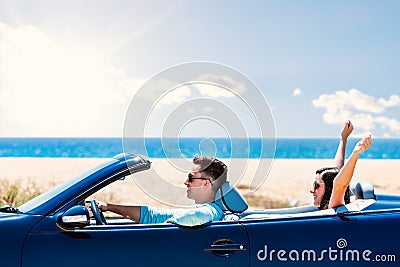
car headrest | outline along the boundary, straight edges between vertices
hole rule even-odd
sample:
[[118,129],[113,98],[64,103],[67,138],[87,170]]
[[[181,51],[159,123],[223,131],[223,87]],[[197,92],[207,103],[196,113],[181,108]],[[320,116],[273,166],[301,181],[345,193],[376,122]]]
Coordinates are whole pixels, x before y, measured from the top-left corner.
[[358,182],[355,186],[355,192],[354,190],[355,199],[376,199],[376,197],[374,193],[374,188],[372,183],[368,182]]
[[248,206],[247,202],[238,190],[229,183],[229,181],[225,181],[221,188],[222,190],[222,196],[221,198],[221,194],[219,189],[216,195],[215,202],[223,211],[229,211],[235,213],[241,213],[247,210]]

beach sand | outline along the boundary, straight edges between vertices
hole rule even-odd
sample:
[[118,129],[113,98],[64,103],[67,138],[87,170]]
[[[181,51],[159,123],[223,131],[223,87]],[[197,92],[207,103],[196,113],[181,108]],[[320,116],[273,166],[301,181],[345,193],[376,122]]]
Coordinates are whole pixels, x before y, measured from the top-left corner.
[[[268,208],[283,205],[288,206],[310,204],[312,200],[309,191],[314,178],[315,170],[321,167],[332,165],[332,160],[298,159],[275,159],[270,165],[270,160],[242,159],[235,159],[231,161],[222,160],[229,166],[228,179],[234,182],[239,189],[248,199],[251,208]],[[103,158],[0,158],[0,182],[32,182],[42,190],[46,190],[64,182],[108,160]],[[360,159],[354,172],[353,180],[368,181],[372,182],[376,193],[400,194],[400,160],[370,160]],[[142,192],[138,186],[132,182],[129,187],[121,186],[110,189],[98,197],[102,200],[141,205],[165,206]],[[186,166],[191,163],[183,160],[175,160],[179,164],[172,165],[167,159],[152,159],[152,169],[168,182],[180,186],[184,189],[183,183],[186,178],[186,170],[183,171],[175,166],[182,164]],[[168,192],[163,192],[166,196],[165,201],[168,202],[168,197],[175,198]],[[139,175],[145,177],[151,175],[151,172],[145,171]],[[256,181],[253,188],[248,188],[255,176]],[[261,178],[266,176],[265,181]]]

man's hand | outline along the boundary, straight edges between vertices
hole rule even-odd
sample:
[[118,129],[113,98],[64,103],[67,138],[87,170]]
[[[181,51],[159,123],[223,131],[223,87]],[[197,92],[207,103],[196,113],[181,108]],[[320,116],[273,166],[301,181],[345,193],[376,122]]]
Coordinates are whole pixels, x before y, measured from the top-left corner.
[[97,201],[96,199],[96,203],[99,209],[104,212],[109,210],[108,209],[107,203],[101,201]]

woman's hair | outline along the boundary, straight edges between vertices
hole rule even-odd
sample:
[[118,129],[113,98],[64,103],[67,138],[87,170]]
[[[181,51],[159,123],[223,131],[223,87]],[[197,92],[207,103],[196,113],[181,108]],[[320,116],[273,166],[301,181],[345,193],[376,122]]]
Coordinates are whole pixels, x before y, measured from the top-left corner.
[[[325,185],[325,189],[324,194],[320,202],[319,210],[323,210],[328,208],[330,199],[332,194],[333,186],[333,182],[340,170],[336,167],[323,167],[325,168],[318,169],[315,174],[321,174],[321,178],[323,181]],[[345,204],[351,203],[350,202],[350,192],[349,187],[347,187],[344,198]]]

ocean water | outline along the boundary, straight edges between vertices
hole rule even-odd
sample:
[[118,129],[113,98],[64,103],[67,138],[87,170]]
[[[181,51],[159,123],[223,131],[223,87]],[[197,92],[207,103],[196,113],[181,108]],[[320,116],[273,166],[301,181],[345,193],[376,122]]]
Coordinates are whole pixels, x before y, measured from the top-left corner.
[[[153,138],[142,139],[138,138],[125,140],[125,151],[122,138],[0,138],[0,157],[36,157],[97,158],[109,158],[123,152],[129,152],[145,155],[151,158],[182,158],[180,157],[191,158],[196,155],[209,155],[221,158],[269,158],[300,159],[321,159],[334,158],[339,139],[316,139],[297,138],[269,140],[254,138],[250,139],[230,138],[212,138],[208,139],[194,138],[183,138],[179,139],[169,138],[165,139]],[[400,159],[400,139],[374,139],[373,144],[369,150],[361,154],[361,158],[376,159]],[[347,151],[348,156],[358,139],[349,139]]]

